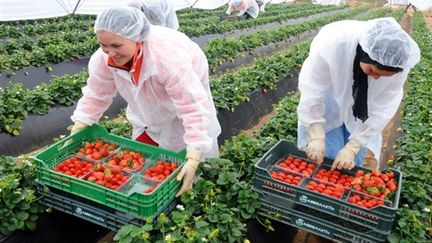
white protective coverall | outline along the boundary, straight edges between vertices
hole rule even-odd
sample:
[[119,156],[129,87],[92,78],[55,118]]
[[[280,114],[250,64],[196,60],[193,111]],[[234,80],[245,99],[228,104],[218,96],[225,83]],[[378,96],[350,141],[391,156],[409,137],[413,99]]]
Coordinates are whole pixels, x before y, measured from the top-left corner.
[[[368,31],[375,26],[375,21],[382,20],[385,25],[400,28],[399,24],[392,18],[383,18],[366,22],[350,20],[335,22],[323,27],[312,42],[309,55],[303,65],[299,77],[299,88],[301,95],[300,102],[297,109],[299,121],[298,132],[298,147],[303,150],[310,140],[306,128],[315,123],[325,124],[324,128],[326,133],[344,124],[350,133],[349,140],[354,139],[371,150],[379,161],[381,150],[381,132],[395,113],[402,99],[404,83],[410,70],[420,59],[420,52],[416,43],[408,36],[410,42],[406,44],[411,49],[409,59],[403,64],[392,65],[392,57],[380,57],[379,54],[374,54],[374,43],[368,42],[368,38],[372,39]],[[400,67],[404,70],[390,77],[381,77],[375,81],[372,77],[368,77],[368,84],[367,97],[369,118],[363,123],[360,119],[355,119],[352,108],[354,101],[352,94],[353,78],[353,63],[356,53],[356,48],[359,43],[372,59],[386,66]]]
[[171,3],[166,0],[133,0],[128,3],[128,6],[137,8],[141,10],[145,15],[149,22],[153,25],[157,25],[178,30],[179,25],[176,13]]
[[71,118],[74,122],[79,121],[89,125],[97,123],[118,92],[127,102],[129,106],[127,117],[133,127],[133,140],[145,131],[161,147],[177,151],[185,148],[204,152],[204,158],[217,157],[218,153],[217,137],[221,131],[209,86],[207,60],[201,49],[184,34],[168,28],[150,25],[150,30],[143,44],[143,59],[140,78],[137,87],[131,80],[131,74],[127,71],[107,66],[108,55],[99,48],[92,56],[89,63],[89,77],[86,85],[83,89],[83,97],[79,100],[76,110]]
[[259,13],[259,7],[256,1],[254,0],[231,0],[228,4],[228,8],[226,12],[226,14],[231,15],[232,11],[236,10],[240,11],[237,16],[242,16],[246,13],[247,13],[253,18],[257,18],[257,17]]

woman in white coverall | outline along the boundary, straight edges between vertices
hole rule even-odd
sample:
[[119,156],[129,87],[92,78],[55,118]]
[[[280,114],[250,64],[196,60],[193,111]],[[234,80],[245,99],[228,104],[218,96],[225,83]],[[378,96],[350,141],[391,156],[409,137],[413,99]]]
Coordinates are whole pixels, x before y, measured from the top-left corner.
[[305,148],[308,158],[318,163],[322,163],[324,156],[334,159],[332,169],[352,169],[354,165],[362,166],[363,158],[367,147],[373,152],[378,161],[381,150],[381,132],[397,110],[402,98],[404,83],[410,70],[420,59],[420,50],[415,42],[400,26],[393,18],[380,18],[365,22],[349,20],[336,22],[327,25],[322,28],[312,42],[309,54],[302,67],[299,77],[300,102],[297,109],[299,121],[298,132],[298,146],[301,150]]
[[79,101],[71,119],[75,123],[71,130],[72,134],[88,126],[98,122],[104,111],[108,109],[118,91],[127,102],[129,110],[127,117],[133,127],[133,139],[150,144],[177,151],[186,148],[187,152],[186,158],[187,162],[177,176],[177,180],[183,180],[183,184],[176,196],[180,195],[191,188],[197,166],[204,158],[217,157],[218,153],[217,137],[221,131],[209,86],[207,60],[201,49],[184,34],[168,28],[150,25],[142,12],[136,8],[126,7],[115,7],[103,11],[97,18],[94,28],[100,47],[92,56],[89,62],[89,77],[86,85],[83,89],[83,96]]
[[231,15],[231,13],[235,10],[239,11],[238,15],[236,16],[241,17],[242,17],[246,19],[253,18],[257,18],[259,11],[259,7],[256,1],[254,0],[231,0],[228,4],[228,8],[226,12],[227,15]]
[[128,3],[128,7],[134,7],[141,10],[143,12],[150,24],[162,26],[173,29],[178,30],[179,25],[176,13],[173,6],[166,0],[133,0]]

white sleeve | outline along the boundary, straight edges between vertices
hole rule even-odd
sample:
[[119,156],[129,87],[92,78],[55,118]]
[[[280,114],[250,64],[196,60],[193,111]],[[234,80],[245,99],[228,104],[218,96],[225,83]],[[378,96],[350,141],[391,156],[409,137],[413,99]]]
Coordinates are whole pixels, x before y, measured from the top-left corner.
[[245,11],[241,11],[236,15],[240,17],[242,16],[246,13],[246,9]]
[[297,110],[299,121],[301,125],[307,128],[313,123],[320,123],[324,124],[325,120],[324,116],[325,112],[325,102],[324,104],[326,90],[330,87],[331,83],[330,67],[318,51],[311,52],[303,64],[299,77],[299,90],[301,95],[299,104]]
[[232,4],[228,4],[228,8],[226,12],[227,15],[230,15],[232,13],[233,9],[233,8]]
[[378,80],[372,80],[372,86],[368,87],[368,118],[364,123],[358,120],[357,121],[357,125],[349,138],[355,140],[364,146],[367,144],[370,138],[382,132],[387,124],[395,114],[401,102],[403,94],[403,86],[408,74],[409,70],[407,70],[390,77],[384,77]]
[[100,49],[90,58],[89,65],[89,76],[86,86],[82,88],[83,95],[79,100],[76,109],[70,119],[75,122],[78,121],[91,125],[98,122],[101,117],[111,104],[113,99],[116,95],[117,91],[111,70],[108,68],[106,58],[104,58],[102,50]]
[[[211,148],[213,144],[213,139],[208,135],[211,121],[211,109],[211,101],[212,97],[208,95],[200,79],[194,71],[196,67],[185,63],[185,64],[177,66],[177,72],[166,78],[165,88],[177,111],[179,117],[181,118],[185,133],[183,138],[188,150],[191,149],[200,151],[204,153],[208,152]],[[207,63],[201,63],[200,65],[207,65]],[[170,70],[176,70],[175,68]]]

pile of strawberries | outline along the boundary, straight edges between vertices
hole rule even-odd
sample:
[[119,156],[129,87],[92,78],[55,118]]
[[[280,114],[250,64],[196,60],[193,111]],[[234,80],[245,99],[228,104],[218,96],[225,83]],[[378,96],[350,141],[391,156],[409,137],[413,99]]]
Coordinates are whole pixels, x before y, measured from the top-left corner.
[[105,143],[103,140],[99,139],[95,140],[97,141],[91,142],[87,142],[80,148],[79,149],[77,153],[78,155],[86,158],[96,160],[100,160],[109,156],[116,149],[116,145],[108,143]]
[[150,193],[155,189],[156,189],[159,184],[178,168],[178,164],[173,162],[171,162],[157,161],[155,165],[146,169],[144,172],[145,180],[151,179],[153,184],[145,190],[144,189],[144,193]]
[[365,173],[363,170],[358,170],[355,175],[355,177],[351,184],[354,191],[350,195],[347,200],[349,202],[356,205],[368,208],[374,207],[378,205],[385,205],[384,200],[390,199],[397,190],[397,184],[395,181],[395,176],[392,171],[384,172],[384,173],[378,170],[373,170],[369,173]]
[[80,178],[85,175],[93,169],[93,164],[89,162],[87,162],[76,157],[72,157],[70,158],[65,160],[53,168],[53,170],[67,175],[73,176],[77,178]]
[[341,185],[329,183],[325,183],[321,182],[318,180],[311,180],[306,186],[306,188],[312,191],[315,191],[322,194],[340,199],[343,196],[345,188]]
[[[397,184],[394,172],[390,171],[382,172],[376,169],[368,173],[362,170],[355,171],[355,174],[343,171],[320,168],[313,177],[309,180],[305,186],[308,190],[316,192],[331,197],[342,199],[344,195],[348,194],[347,201],[352,204],[367,208],[372,208],[381,205],[386,205],[385,200],[390,200],[397,190]],[[276,180],[293,185],[299,185],[302,179],[309,177],[313,174],[315,168],[315,164],[290,156],[288,156],[284,161],[280,162],[274,166],[271,172],[271,177]]]
[[115,190],[119,188],[121,186],[127,181],[129,177],[124,173],[122,173],[121,169],[118,167],[109,167],[100,163],[97,163],[94,167],[94,171],[90,173],[86,180],[90,182],[92,182],[104,187]]
[[143,165],[144,165],[145,159],[140,153],[132,151],[126,150],[122,150],[112,157],[108,162],[108,164],[115,167],[119,167],[127,171],[137,171],[141,169],[142,169]]
[[144,176],[145,176],[154,180],[161,181],[167,178],[171,173],[177,169],[178,165],[177,163],[171,162],[157,161],[155,165],[148,168],[144,171]]
[[288,156],[285,160],[277,164],[279,167],[293,171],[301,174],[307,177],[310,177],[313,173],[314,170],[316,166],[315,164],[305,161],[301,159],[290,156]]

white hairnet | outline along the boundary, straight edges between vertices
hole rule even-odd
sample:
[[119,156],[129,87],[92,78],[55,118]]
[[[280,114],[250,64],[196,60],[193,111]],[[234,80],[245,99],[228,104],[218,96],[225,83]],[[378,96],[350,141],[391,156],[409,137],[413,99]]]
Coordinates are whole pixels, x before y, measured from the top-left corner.
[[360,39],[359,43],[364,51],[368,54],[371,59],[385,66],[404,68],[412,68],[420,59],[420,51],[418,46],[414,40],[401,28],[394,18],[389,17],[387,18],[380,18],[368,21],[370,25],[364,36]]
[[128,3],[128,6],[137,8],[141,10],[145,15],[148,20],[151,24],[156,25],[162,26],[170,28],[177,30],[179,26],[176,14],[173,6],[165,0],[133,0]]
[[135,8],[129,7],[113,7],[105,10],[97,16],[94,27],[94,31],[97,33],[99,31],[104,30],[123,37],[137,42],[141,42],[145,40],[148,34],[150,29],[150,25],[148,21],[142,12]]
[[232,0],[232,2],[231,3],[235,6],[239,6],[241,4],[242,0]]

